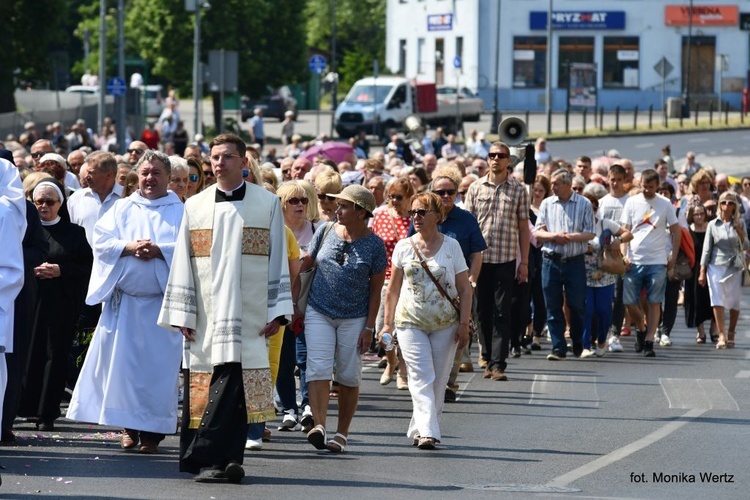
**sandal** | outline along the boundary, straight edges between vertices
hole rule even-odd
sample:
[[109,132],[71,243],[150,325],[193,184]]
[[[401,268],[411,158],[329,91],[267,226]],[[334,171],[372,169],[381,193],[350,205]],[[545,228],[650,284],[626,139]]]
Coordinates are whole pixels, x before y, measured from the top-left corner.
[[[336,433],[333,439],[329,440],[326,447],[330,451],[336,453],[344,453],[348,444],[348,438],[340,433]],[[336,440],[336,438],[343,440],[343,443]]]
[[435,448],[436,441],[434,438],[428,437],[420,437],[419,440],[418,445],[417,445],[419,449],[426,450],[434,450]]
[[711,334],[711,339],[712,343],[716,343],[719,341],[719,337],[720,338],[718,334]]
[[725,349],[727,348],[727,344],[725,341],[721,340],[719,341],[718,341],[716,345],[716,349]]
[[728,333],[728,339],[726,342],[726,347],[731,349],[735,347],[735,342],[734,338],[735,336],[735,332],[730,332],[732,333]]
[[414,436],[413,439],[412,445],[416,447],[417,445],[418,447],[419,442],[421,438],[420,438],[419,434],[418,434]]
[[704,344],[706,343],[706,339],[705,335],[701,336],[702,335],[698,335],[695,340],[696,343],[699,344]]
[[326,430],[322,425],[318,424],[311,430],[307,433],[307,439],[309,443],[313,445],[316,449],[321,450],[327,449],[326,442]]

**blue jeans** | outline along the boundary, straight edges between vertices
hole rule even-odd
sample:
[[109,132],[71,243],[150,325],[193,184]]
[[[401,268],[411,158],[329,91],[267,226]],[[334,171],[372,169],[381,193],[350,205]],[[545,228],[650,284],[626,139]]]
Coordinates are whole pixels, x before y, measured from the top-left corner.
[[611,323],[612,313],[613,315],[612,303],[614,295],[615,284],[606,286],[600,287],[587,287],[586,306],[586,311],[583,334],[583,347],[586,349],[591,349],[592,343],[592,334],[594,315],[596,316],[596,327],[597,343],[605,343]]
[[301,403],[301,407],[304,408],[304,406],[309,404],[308,387],[305,373],[307,368],[307,348],[304,329],[296,338],[296,352],[297,366],[299,367],[300,375],[300,391],[302,400]]
[[283,341],[280,356],[278,373],[276,381],[276,388],[283,411],[293,410],[296,415],[298,411],[296,399],[296,385],[294,373],[297,360],[295,335],[288,325],[283,332]]
[[586,285],[586,277],[585,264],[583,258],[566,262],[557,262],[544,257],[542,269],[542,283],[547,311],[547,320],[548,328],[552,341],[553,353],[564,354],[568,351],[565,339],[565,319],[563,311],[564,298],[570,311],[570,334],[573,344],[574,354],[579,354],[581,349],[583,328],[585,315]]

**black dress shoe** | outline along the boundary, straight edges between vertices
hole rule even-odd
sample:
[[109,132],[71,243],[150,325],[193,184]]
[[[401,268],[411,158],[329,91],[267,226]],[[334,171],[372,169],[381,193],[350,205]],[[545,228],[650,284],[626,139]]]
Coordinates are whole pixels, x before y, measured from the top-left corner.
[[202,471],[194,477],[194,481],[198,482],[207,483],[227,483],[228,481],[227,477],[224,470],[212,468],[213,469],[207,469]]
[[53,431],[54,429],[54,425],[53,421],[42,421],[37,424],[37,429],[41,431]]
[[239,463],[233,462],[229,462],[225,468],[224,473],[226,478],[228,482],[233,483],[240,483],[245,474],[243,467]]

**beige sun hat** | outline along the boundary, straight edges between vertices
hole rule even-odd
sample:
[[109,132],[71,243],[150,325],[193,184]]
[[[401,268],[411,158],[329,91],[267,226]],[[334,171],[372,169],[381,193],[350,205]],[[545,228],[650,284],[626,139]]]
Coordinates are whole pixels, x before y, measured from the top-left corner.
[[342,193],[336,194],[329,194],[329,196],[349,201],[367,211],[369,216],[372,216],[376,205],[376,201],[374,195],[366,187],[359,185],[350,185],[343,189]]

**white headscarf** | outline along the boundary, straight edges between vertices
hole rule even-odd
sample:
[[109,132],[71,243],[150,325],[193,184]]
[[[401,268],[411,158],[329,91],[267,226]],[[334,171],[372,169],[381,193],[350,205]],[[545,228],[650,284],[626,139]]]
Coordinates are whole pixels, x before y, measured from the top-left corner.
[[26,217],[26,203],[23,186],[19,174],[18,169],[10,162],[6,159],[0,158],[0,202],[14,209],[17,215],[16,225],[19,229],[21,238],[24,236],[27,224]]

